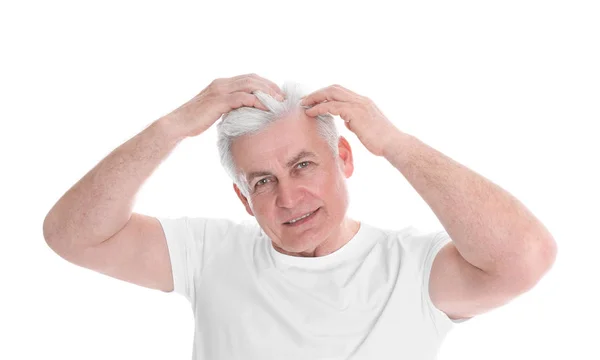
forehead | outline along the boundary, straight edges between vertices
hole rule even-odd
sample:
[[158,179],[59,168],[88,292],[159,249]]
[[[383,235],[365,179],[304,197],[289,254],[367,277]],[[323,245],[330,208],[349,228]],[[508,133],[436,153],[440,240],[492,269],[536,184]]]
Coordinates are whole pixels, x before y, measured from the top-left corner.
[[304,149],[320,156],[326,143],[318,134],[316,122],[320,120],[306,116],[302,111],[300,114],[289,115],[255,134],[247,134],[234,140],[232,146],[232,154],[238,170],[245,174],[256,171],[262,171],[275,170],[279,167],[284,167],[289,159]]

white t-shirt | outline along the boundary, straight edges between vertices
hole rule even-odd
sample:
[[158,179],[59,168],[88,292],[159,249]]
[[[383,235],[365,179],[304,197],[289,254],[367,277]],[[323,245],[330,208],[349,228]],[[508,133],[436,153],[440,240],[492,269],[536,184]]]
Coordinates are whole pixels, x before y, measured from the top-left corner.
[[435,255],[450,239],[446,231],[423,234],[413,227],[396,230],[383,230],[362,222],[358,231],[348,243],[333,253],[319,257],[298,257],[282,254],[274,249],[270,240],[255,221],[235,222],[225,219],[180,217],[176,219],[159,218],[167,240],[172,267],[175,293],[185,296],[191,303],[195,319],[193,359],[261,359],[323,359],[379,359],[435,359],[442,341],[454,323],[465,320],[454,321],[432,304],[428,289],[430,269]]

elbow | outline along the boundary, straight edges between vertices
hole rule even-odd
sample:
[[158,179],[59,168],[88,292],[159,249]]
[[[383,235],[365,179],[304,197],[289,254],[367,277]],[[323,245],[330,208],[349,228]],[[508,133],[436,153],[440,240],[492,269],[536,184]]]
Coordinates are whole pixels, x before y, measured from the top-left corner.
[[53,223],[51,214],[48,214],[45,218],[43,222],[43,236],[47,243],[49,243],[58,236],[57,235],[56,227]]
[[521,264],[517,267],[518,271],[516,272],[511,272],[511,281],[520,293],[528,291],[538,284],[543,277],[552,269],[556,260],[558,250],[557,245],[553,238],[550,238],[542,241],[538,241],[536,247],[521,259]]
[[56,252],[61,244],[61,242],[64,242],[64,236],[60,236],[60,230],[55,221],[49,213],[44,220],[43,225],[43,236],[46,243],[50,248]]
[[49,243],[51,238],[55,237],[54,236],[54,232],[51,227],[49,219],[49,215],[48,217],[47,215],[43,222],[43,236],[47,243]]
[[549,272],[554,265],[557,257],[558,249],[556,242],[553,238],[549,238],[549,239],[542,241],[538,249],[537,254],[533,255],[532,265],[536,270],[537,279],[536,282]]

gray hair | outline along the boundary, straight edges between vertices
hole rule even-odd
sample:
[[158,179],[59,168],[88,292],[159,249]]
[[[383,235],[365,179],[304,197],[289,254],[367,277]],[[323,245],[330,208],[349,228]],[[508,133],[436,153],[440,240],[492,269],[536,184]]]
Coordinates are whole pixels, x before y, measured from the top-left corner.
[[[306,94],[298,83],[285,82],[281,89],[286,98],[281,102],[266,93],[259,91],[253,93],[258,99],[270,111],[266,111],[252,107],[240,107],[225,114],[217,125],[218,140],[217,145],[221,163],[227,173],[244,195],[248,197],[249,189],[244,177],[236,168],[231,151],[233,140],[238,137],[259,132],[272,123],[280,120],[287,114],[298,109],[311,107],[300,105],[301,97]],[[339,135],[333,117],[328,114],[318,115],[317,132],[327,142],[335,158],[339,155],[338,146]]]

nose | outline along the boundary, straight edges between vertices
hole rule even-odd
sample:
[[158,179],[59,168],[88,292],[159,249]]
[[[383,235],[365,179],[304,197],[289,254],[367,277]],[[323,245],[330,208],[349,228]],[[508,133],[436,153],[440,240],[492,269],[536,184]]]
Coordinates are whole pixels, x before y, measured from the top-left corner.
[[278,207],[289,208],[294,208],[302,199],[303,193],[301,189],[298,185],[288,181],[289,182],[279,182],[277,193],[277,197],[276,204]]

